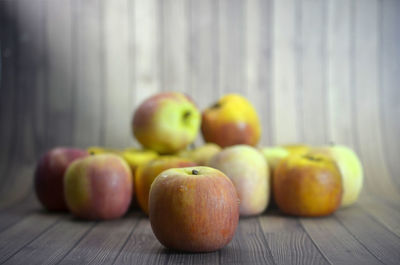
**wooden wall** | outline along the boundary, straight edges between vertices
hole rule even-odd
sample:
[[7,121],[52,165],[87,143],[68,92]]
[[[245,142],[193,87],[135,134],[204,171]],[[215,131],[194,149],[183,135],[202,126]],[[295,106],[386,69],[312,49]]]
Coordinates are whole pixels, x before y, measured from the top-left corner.
[[133,110],[145,98],[158,91],[173,90],[188,92],[202,109],[227,92],[238,92],[249,98],[259,112],[263,125],[261,146],[285,143],[303,142],[311,144],[323,144],[333,141],[351,146],[359,153],[365,165],[366,177],[365,193],[377,195],[388,194],[395,200],[399,199],[400,174],[400,86],[400,1],[396,0],[245,0],[201,0],[115,0],[111,1],[81,0],[0,0],[1,75],[0,114],[0,199],[30,190],[31,174],[21,174],[20,179],[6,178],[14,171],[31,172],[33,164],[44,150],[57,145],[126,147],[135,144],[130,131],[130,121]]

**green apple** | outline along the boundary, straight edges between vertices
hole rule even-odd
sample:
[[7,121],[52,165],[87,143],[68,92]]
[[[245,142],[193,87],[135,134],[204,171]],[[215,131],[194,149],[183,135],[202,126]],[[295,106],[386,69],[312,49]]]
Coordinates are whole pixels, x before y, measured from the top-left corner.
[[145,148],[154,150],[162,154],[169,154],[177,152],[183,149],[195,140],[198,134],[201,120],[201,115],[198,109],[192,100],[185,94],[178,92],[164,92],[155,95],[147,99],[138,107],[133,116],[132,125],[133,134],[137,139]]

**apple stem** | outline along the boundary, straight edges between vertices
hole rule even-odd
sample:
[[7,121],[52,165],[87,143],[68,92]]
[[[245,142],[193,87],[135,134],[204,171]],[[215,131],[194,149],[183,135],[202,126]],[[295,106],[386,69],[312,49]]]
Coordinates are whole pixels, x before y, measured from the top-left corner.
[[193,175],[198,175],[199,172],[197,171],[199,170],[193,169],[192,172]]

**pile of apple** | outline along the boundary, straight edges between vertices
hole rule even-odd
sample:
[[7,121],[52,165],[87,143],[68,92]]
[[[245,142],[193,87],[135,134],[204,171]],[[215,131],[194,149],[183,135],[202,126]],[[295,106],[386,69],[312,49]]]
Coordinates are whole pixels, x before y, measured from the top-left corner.
[[[128,148],[124,150],[108,149],[100,147],[90,147],[86,150],[71,148],[56,148],[49,151],[39,160],[35,174],[35,188],[38,199],[49,210],[68,210],[74,215],[82,219],[99,220],[119,218],[126,213],[132,201],[140,207],[149,217],[154,234],[164,246],[172,249],[196,252],[213,251],[223,247],[231,241],[237,228],[239,217],[257,215],[264,212],[270,202],[270,193],[277,206],[283,213],[296,216],[315,217],[329,215],[342,206],[348,206],[356,201],[361,190],[363,179],[362,166],[356,154],[345,146],[332,146],[314,147],[303,145],[292,145],[260,148],[256,147],[261,135],[261,128],[257,113],[249,101],[237,94],[230,94],[223,97],[201,114],[191,98],[179,92],[166,92],[154,95],[143,102],[135,111],[132,122],[132,132],[144,149]],[[194,149],[193,144],[200,130],[206,143]]]

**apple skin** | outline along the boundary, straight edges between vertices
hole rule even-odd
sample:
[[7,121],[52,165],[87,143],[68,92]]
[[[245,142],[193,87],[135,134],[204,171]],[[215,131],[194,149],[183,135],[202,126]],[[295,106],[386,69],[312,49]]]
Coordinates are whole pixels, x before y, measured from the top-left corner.
[[351,149],[345,146],[341,145],[334,145],[330,146],[326,146],[314,148],[310,153],[320,153],[325,154],[331,157],[337,164],[340,170],[342,178],[343,184],[343,194],[341,206],[344,207],[354,204],[357,200],[362,189],[363,183],[363,169],[362,164],[356,153]]
[[190,160],[183,158],[171,156],[161,156],[161,157],[154,159],[149,162],[145,164],[139,165],[136,171],[135,177],[135,181],[136,199],[140,207],[144,213],[149,214],[148,205],[150,188],[155,178],[163,171],[172,168],[179,168],[186,167],[197,166],[197,164]]
[[[163,172],[157,177],[151,187],[149,202],[149,216],[153,232],[159,241],[167,248],[180,251],[197,252],[206,252],[215,251],[227,245],[232,239],[234,235],[238,224],[239,216],[239,203],[237,193],[233,184],[221,171],[208,167],[187,167],[189,168],[170,169]],[[193,170],[197,171],[197,175],[193,174]]]
[[164,92],[155,95],[144,101],[136,110],[133,117],[132,126],[133,133],[137,140],[146,148],[154,150],[162,154],[169,154],[177,152],[183,149],[195,140],[199,130],[201,119],[201,115],[191,98],[184,94],[179,92]]
[[205,142],[212,142],[224,147],[240,144],[245,144],[253,146],[257,145],[261,135],[261,127],[257,113],[251,103],[246,99],[240,95],[236,94],[229,94],[224,96],[216,103],[212,106],[208,108],[203,112],[202,117],[201,131]]
[[206,143],[206,144],[191,150],[184,150],[178,153],[177,156],[190,159],[194,161],[197,165],[202,166],[208,166],[208,164],[211,158],[216,154],[221,151],[221,147],[213,143]]
[[240,201],[240,215],[245,216],[256,215],[262,213],[268,205],[270,196],[270,188],[269,171],[268,166],[264,157],[257,149],[247,145],[237,145],[235,146],[227,147],[213,157],[210,162],[210,166],[220,170],[228,176],[236,187]]
[[44,154],[40,159],[37,165],[34,175],[34,185],[36,196],[45,208],[50,211],[66,211],[67,207],[64,196],[63,181],[64,174],[69,165],[75,160],[90,155],[84,150],[75,148],[59,147],[51,150]]
[[275,170],[273,185],[273,192],[275,201],[282,212],[289,215],[309,217],[314,217],[330,215],[340,206],[342,194],[342,180],[340,172],[335,162],[330,157],[320,154],[316,154],[298,155],[294,154],[285,158],[280,162]]
[[133,183],[131,171],[127,163],[120,157],[114,154],[99,154],[76,160],[70,165],[65,174],[64,181],[64,191],[67,205],[71,213],[79,218],[91,220],[103,220],[119,218],[125,214],[131,202],[133,189]]

